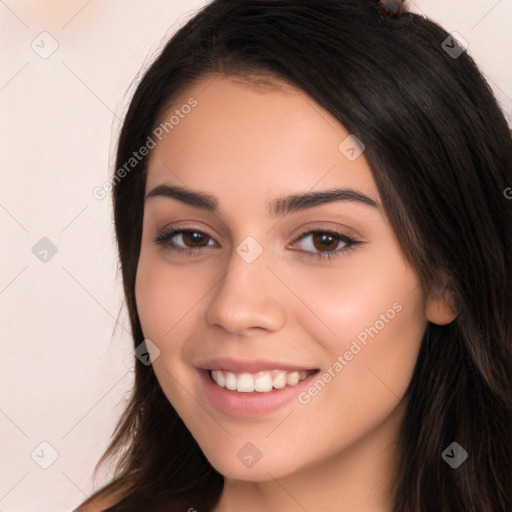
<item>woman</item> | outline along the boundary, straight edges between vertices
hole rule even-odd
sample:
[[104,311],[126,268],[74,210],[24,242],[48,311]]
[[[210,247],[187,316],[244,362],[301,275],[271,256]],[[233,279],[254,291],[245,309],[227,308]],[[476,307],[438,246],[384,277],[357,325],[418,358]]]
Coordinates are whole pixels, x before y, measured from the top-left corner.
[[113,195],[116,233],[137,360],[133,395],[102,462],[117,455],[117,477],[83,505],[79,510],[138,511],[296,511],[511,511],[511,306],[512,204],[504,191],[512,184],[512,142],[504,116],[473,61],[442,28],[425,18],[393,8],[393,2],[350,0],[296,1],[214,0],[174,35],[140,82],[129,107],[119,139]]

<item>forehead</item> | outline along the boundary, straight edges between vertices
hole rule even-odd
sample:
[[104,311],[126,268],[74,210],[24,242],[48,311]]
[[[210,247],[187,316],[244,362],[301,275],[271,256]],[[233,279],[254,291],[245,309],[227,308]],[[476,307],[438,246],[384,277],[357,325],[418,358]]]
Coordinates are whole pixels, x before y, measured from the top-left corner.
[[289,85],[241,79],[237,77],[216,76],[206,78],[196,83],[178,98],[163,117],[163,132],[152,152],[148,168],[147,190],[164,182],[199,189],[213,191],[219,196],[238,189],[246,197],[256,194],[268,194],[275,189],[284,193],[310,189],[316,186],[348,186],[378,196],[371,172],[363,154],[351,160],[343,151],[345,141],[350,139],[350,134],[335,118],[302,91]]

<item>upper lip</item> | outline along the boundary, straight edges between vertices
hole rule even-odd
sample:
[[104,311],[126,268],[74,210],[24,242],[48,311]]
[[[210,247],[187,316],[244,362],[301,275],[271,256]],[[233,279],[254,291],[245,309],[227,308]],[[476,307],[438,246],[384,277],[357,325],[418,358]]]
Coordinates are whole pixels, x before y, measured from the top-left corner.
[[272,369],[288,371],[310,371],[316,369],[309,366],[292,364],[283,362],[260,358],[244,359],[237,359],[226,357],[216,357],[205,360],[196,366],[203,370],[223,370],[230,371],[234,373],[240,373],[245,372],[254,373],[259,371],[274,370]]

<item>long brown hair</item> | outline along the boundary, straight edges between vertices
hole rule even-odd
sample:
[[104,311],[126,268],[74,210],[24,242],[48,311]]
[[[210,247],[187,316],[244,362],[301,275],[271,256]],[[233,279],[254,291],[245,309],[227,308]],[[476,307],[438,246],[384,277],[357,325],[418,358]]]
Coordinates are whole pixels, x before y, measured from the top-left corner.
[[[301,89],[333,115],[349,131],[365,143],[365,152],[386,210],[405,255],[418,274],[425,290],[449,294],[460,312],[449,326],[427,325],[413,376],[406,394],[406,414],[402,427],[394,494],[395,512],[512,511],[511,393],[512,289],[512,202],[503,191],[512,186],[512,141],[507,124],[492,92],[466,51],[457,56],[444,43],[450,35],[434,22],[409,12],[393,20],[372,0],[215,0],[196,14],[167,43],[136,88],[124,121],[117,149],[116,171],[144,144],[173,100],[195,81],[213,74],[278,77]],[[116,458],[116,478],[99,492],[123,490],[124,498],[108,512],[213,510],[223,490],[223,476],[214,470],[162,391],[152,369],[136,360],[135,383],[131,399],[120,419],[113,440],[97,466]],[[113,198],[115,226],[126,301],[136,348],[144,339],[136,307],[134,287],[141,241],[143,206],[148,156],[114,185]],[[456,470],[444,461],[441,454],[454,441],[467,450],[468,458]]]

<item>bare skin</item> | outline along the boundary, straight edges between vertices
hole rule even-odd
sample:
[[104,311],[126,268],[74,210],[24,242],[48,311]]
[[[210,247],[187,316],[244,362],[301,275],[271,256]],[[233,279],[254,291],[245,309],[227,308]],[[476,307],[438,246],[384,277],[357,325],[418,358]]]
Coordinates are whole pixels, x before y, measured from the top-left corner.
[[[397,432],[405,410],[401,400],[410,381],[427,320],[440,324],[450,323],[457,315],[440,297],[426,296],[413,269],[408,265],[380,203],[380,196],[364,154],[351,161],[337,147],[350,134],[326,111],[300,91],[290,87],[255,87],[228,76],[204,79],[181,96],[166,117],[192,97],[198,102],[152,149],[145,194],[162,184],[198,191],[218,198],[218,212],[208,211],[168,197],[157,196],[146,199],[142,240],[136,283],[136,299],[143,332],[161,351],[152,364],[163,390],[214,467],[225,476],[225,486],[218,508],[221,512],[297,511],[352,512],[390,512],[393,458],[398,449]],[[329,374],[328,383],[316,394],[307,392],[270,413],[254,417],[223,413],[205,395],[198,368],[204,359],[220,355],[240,360],[269,359],[319,370],[317,376]],[[354,200],[333,201],[270,218],[266,203],[287,195],[336,189],[352,189],[374,202],[375,206]],[[236,249],[250,235],[263,252],[249,264]],[[257,448],[262,458],[250,468],[236,455],[248,441]],[[154,239],[171,225],[197,234],[175,234],[166,247]],[[350,357],[353,341],[372,325],[377,331]],[[334,232],[361,243],[353,244],[324,235],[302,235],[313,230]],[[317,256],[324,252],[338,252],[334,258]],[[196,248],[191,252],[179,252],[172,248]],[[340,355],[346,364],[335,366]]]

